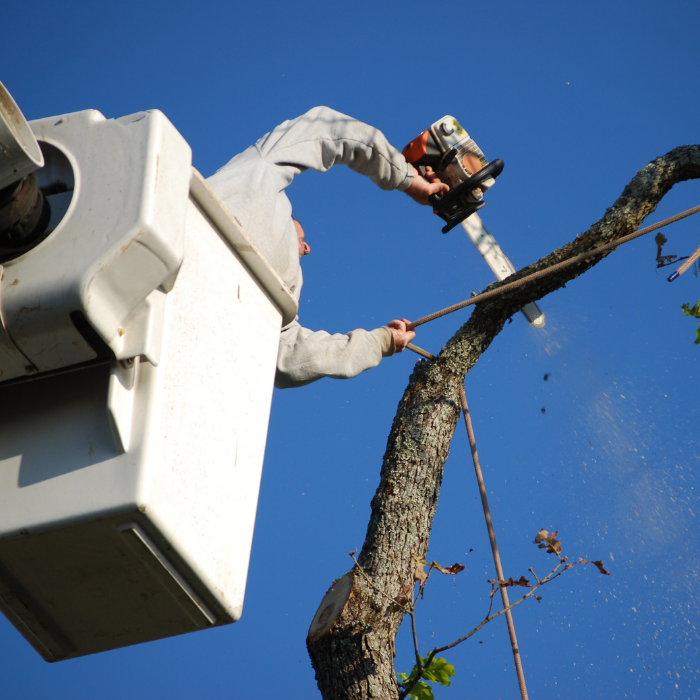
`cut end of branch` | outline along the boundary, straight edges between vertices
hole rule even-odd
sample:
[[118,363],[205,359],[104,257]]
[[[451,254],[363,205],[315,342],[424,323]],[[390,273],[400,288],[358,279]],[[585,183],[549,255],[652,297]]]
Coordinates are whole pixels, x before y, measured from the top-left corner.
[[353,573],[349,572],[334,583],[323,598],[310,626],[307,638],[311,642],[315,641],[331,630],[338,617],[339,617],[349,598],[353,583]]

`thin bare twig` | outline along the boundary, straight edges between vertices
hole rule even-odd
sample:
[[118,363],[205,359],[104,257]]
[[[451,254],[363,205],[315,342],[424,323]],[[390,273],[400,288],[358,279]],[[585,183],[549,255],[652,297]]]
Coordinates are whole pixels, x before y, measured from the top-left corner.
[[492,593],[489,597],[490,601],[489,608],[486,617],[487,620],[491,614],[491,613],[493,606],[494,601],[493,588],[492,589]]
[[417,634],[415,622],[415,617],[414,610],[410,610],[409,614],[411,618],[412,631],[413,635],[414,648],[416,660],[416,664],[421,664],[418,648]]
[[[455,647],[473,636],[483,628],[486,624],[509,611],[523,602],[528,598],[535,596],[536,591],[544,585],[552,581],[563,573],[569,568],[573,568],[574,564],[567,564],[567,557],[559,557],[560,560],[556,567],[544,578],[540,580],[533,574],[539,583],[520,598],[505,608],[503,608],[495,613],[491,614],[492,604],[489,609],[489,613],[484,620],[466,635],[445,646],[434,648],[428,655],[423,663],[416,662],[420,667],[420,671],[412,681],[399,693],[399,699],[402,700],[407,697],[410,692],[421,679],[437,654]],[[558,570],[565,564],[565,568],[560,571]],[[495,596],[490,596],[492,602]],[[493,586],[501,584],[497,583]]]

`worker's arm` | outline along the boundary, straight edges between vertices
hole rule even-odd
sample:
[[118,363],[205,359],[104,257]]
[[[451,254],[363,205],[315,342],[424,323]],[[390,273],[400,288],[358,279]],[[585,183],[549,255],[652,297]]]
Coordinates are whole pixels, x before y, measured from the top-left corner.
[[275,384],[276,388],[289,388],[302,386],[327,376],[338,379],[348,379],[378,365],[382,358],[401,352],[415,336],[415,331],[406,331],[406,325],[410,322],[406,319],[392,321],[386,326],[372,330],[357,329],[347,334],[330,334],[324,331],[313,331],[301,326],[296,320],[281,330]]
[[368,125],[326,107],[316,107],[298,118],[285,122],[263,137],[255,144],[236,156],[209,179],[210,185],[290,289],[298,295],[300,286],[296,233],[291,219],[292,209],[284,190],[298,174],[308,169],[326,171],[335,164],[346,164],[352,169],[367,176],[381,188],[407,190],[417,174],[400,152],[390,145],[381,132]]
[[394,354],[397,350],[393,331],[386,326],[369,331],[361,329],[354,330],[347,334],[330,334],[324,331],[313,331],[303,327],[295,320],[281,331],[275,382],[276,388],[289,388],[302,386],[327,376],[338,379],[351,378],[379,364],[382,358]]
[[308,169],[324,172],[336,164],[344,164],[359,173],[366,175],[382,189],[405,191],[422,204],[428,204],[428,196],[447,187],[439,183],[431,182],[421,177],[398,150],[391,145],[380,131],[364,123],[326,107],[316,107],[298,118],[284,122],[253,145],[232,159],[208,180],[210,185],[291,290],[298,294],[300,286],[296,234],[291,218],[292,207],[284,191],[296,175]]
[[404,191],[420,204],[429,205],[429,197],[434,194],[448,192],[449,186],[441,182],[429,167],[426,171],[426,178],[422,177],[397,149],[391,145],[381,131],[367,124],[329,108],[323,106],[314,108],[299,118],[285,122],[259,141],[256,146],[262,158],[281,167],[291,168],[289,183],[295,175],[309,168],[323,173],[336,164],[344,164],[359,173],[367,176],[382,189]]
[[294,176],[307,169],[325,172],[334,165],[343,164],[355,171],[368,177],[382,189],[406,191],[417,173],[400,152],[389,143],[380,130],[327,107],[315,107],[305,114],[295,119],[284,122],[258,141],[255,147],[263,159],[287,170],[288,185]]

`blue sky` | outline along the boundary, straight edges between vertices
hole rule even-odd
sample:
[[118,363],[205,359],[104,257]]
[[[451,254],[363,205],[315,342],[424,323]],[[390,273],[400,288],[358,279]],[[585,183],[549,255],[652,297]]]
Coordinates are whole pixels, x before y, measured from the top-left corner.
[[[194,164],[206,177],[277,124],[322,103],[374,124],[399,148],[446,113],[456,116],[490,158],[507,163],[481,217],[518,269],[583,232],[605,212],[639,168],[677,145],[698,142],[700,44],[696,40],[700,9],[689,2],[490,3],[443,6],[412,2],[196,3],[173,2],[51,3],[40,0],[5,8],[0,77],[29,120],[93,107],[111,118],[154,107],[163,111],[192,145]],[[698,346],[693,344],[696,325],[679,308],[700,298],[700,283],[692,271],[668,285],[669,268],[657,270],[652,235],[624,246],[583,277],[539,303],[547,318],[546,330],[535,331],[520,316],[502,332],[466,379],[468,395],[506,576],[546,571],[551,562],[531,542],[538,529],[559,530],[565,554],[603,560],[611,577],[581,567],[545,589],[543,600],[518,607],[514,617],[531,697],[700,698],[698,616],[699,537]],[[300,390],[275,391],[244,614],[235,625],[53,665],[45,664],[4,618],[0,620],[0,691],[4,697],[35,699],[285,697],[293,700],[319,695],[304,645],[307,628],[326,588],[352,566],[347,553],[362,544],[390,423],[416,358],[408,352],[349,382],[325,380]],[[443,237],[438,219],[400,193],[386,193],[340,166],[327,174],[305,173],[287,191],[314,252],[306,260],[300,319],[307,327],[338,331],[379,326],[396,317],[415,318],[466,298],[492,281],[491,273],[459,228]],[[432,534],[429,558],[467,566],[463,574],[431,582],[418,614],[422,650],[464,634],[484,616],[493,568],[464,429],[455,434]],[[438,698],[513,698],[518,691],[502,618],[446,657],[457,668],[452,687],[435,691]],[[666,254],[689,255],[700,243],[700,220],[696,216],[668,228]],[[435,353],[469,315],[468,309],[421,328],[416,343]],[[677,185],[647,224],[700,203],[700,184]],[[407,630],[400,630],[396,669],[412,666]]]

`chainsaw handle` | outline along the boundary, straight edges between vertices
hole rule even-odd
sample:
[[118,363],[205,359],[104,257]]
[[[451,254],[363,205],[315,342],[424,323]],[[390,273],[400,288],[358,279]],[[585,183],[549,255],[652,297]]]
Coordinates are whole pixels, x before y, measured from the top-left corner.
[[442,196],[437,194],[433,195],[429,198],[430,203],[437,209],[441,209],[447,206],[454,200],[468,193],[489,179],[498,177],[504,169],[504,161],[501,159],[496,159],[490,163],[477,173],[463,182],[454,189]]
[[434,194],[429,197],[429,203],[436,209],[439,204],[440,204],[442,199],[440,194]]

